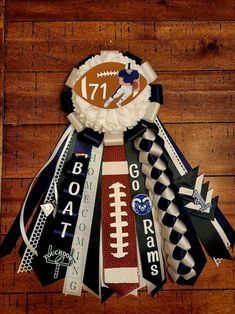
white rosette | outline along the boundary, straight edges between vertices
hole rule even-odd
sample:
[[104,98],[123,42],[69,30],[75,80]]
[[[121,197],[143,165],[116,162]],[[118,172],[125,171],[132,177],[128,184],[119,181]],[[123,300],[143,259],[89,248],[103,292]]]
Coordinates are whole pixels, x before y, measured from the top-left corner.
[[[114,109],[110,109],[100,108],[90,104],[76,93],[73,89],[72,92],[72,101],[74,106],[74,110],[78,116],[79,120],[87,127],[99,132],[105,132],[113,134],[119,133],[132,128],[144,117],[149,104],[149,100],[151,89],[147,84],[143,91],[139,95],[126,105],[122,107]],[[140,66],[137,65],[134,60],[124,56],[120,53],[111,53],[105,54],[97,55],[86,61],[84,65],[81,65],[74,75],[72,85],[75,85],[78,80],[87,72],[92,68],[100,64],[108,62],[117,62],[125,64],[132,63],[137,71],[144,76],[143,72]]]

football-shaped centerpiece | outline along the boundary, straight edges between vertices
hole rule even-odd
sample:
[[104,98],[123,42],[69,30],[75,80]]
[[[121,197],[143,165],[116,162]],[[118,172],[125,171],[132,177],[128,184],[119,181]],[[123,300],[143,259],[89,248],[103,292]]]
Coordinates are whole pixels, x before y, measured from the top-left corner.
[[122,107],[134,100],[143,90],[147,86],[147,81],[142,74],[138,72],[138,67],[132,63],[125,64],[117,62],[105,62],[92,68],[81,77],[74,86],[74,91],[84,99],[94,106],[101,108],[114,109]]
[[104,132],[113,134],[122,132],[129,128],[134,127],[145,115],[149,105],[150,89],[149,83],[155,80],[157,76],[147,61],[141,65],[136,64],[134,60],[117,52],[104,52],[90,58],[77,69],[73,69],[71,74],[67,81],[66,85],[72,88],[72,98],[74,109],[80,124],[99,132]]

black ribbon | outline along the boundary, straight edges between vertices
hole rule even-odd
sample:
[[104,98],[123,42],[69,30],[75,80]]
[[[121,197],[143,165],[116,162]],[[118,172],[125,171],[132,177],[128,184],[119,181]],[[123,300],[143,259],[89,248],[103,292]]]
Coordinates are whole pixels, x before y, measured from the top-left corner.
[[123,55],[135,61],[136,63],[136,64],[140,65],[142,61],[143,60],[139,57],[135,55],[128,51],[126,51]]
[[76,68],[81,68],[79,67],[87,62],[85,61],[87,61],[96,55],[94,54],[92,54],[88,56],[79,62],[76,66]]
[[104,134],[105,133],[100,133],[90,128],[85,128],[84,130],[79,133],[80,139],[82,140],[86,143],[92,145],[96,147],[99,147],[103,140]]
[[35,258],[33,262],[33,268],[43,285],[48,285],[64,277],[66,272],[66,268],[74,263],[73,252],[70,251],[74,234],[81,200],[89,162],[89,158],[91,150],[91,146],[83,142],[78,138],[75,149],[75,153],[66,165],[64,171],[64,175],[65,177],[59,188],[58,208],[55,218],[50,216],[51,223],[47,224],[47,228],[44,228],[38,248],[38,257]]
[[150,102],[156,102],[162,104],[163,104],[163,92],[162,85],[160,84],[150,84],[151,90],[151,94],[150,99],[149,97]]
[[142,135],[147,129],[147,127],[143,124],[145,123],[139,122],[136,126],[131,129],[128,129],[128,130],[124,132],[124,136],[125,140],[129,141],[133,141],[136,138]]
[[69,90],[63,91],[61,93],[61,105],[62,111],[68,114],[73,112],[74,110],[74,108],[72,100],[72,91],[70,88]]
[[[152,292],[153,295],[159,291],[162,287],[165,281],[162,276],[161,270],[162,271],[159,258],[159,254],[160,254],[156,239],[156,235],[152,213],[152,210],[144,215],[139,215],[135,213],[136,226],[138,242],[140,252],[140,256],[142,268],[143,278],[155,285],[156,287]],[[138,161],[138,156],[132,142],[126,142],[125,144],[128,163],[129,169],[129,174],[131,186],[132,197],[135,197],[139,194],[144,194],[148,197],[148,192],[145,187],[145,178],[141,171],[141,167]]]

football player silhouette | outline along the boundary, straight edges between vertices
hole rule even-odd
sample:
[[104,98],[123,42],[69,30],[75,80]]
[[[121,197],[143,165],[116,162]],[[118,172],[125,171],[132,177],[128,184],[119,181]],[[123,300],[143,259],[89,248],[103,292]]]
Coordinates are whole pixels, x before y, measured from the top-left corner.
[[119,71],[118,75],[119,81],[120,86],[118,88],[109,99],[105,102],[104,107],[105,108],[107,108],[112,101],[117,98],[121,96],[121,98],[116,102],[117,107],[121,107],[122,102],[128,98],[131,95],[135,96],[134,94],[138,93],[140,85],[139,80],[139,73],[137,70],[133,69],[132,63],[128,63],[123,70]]

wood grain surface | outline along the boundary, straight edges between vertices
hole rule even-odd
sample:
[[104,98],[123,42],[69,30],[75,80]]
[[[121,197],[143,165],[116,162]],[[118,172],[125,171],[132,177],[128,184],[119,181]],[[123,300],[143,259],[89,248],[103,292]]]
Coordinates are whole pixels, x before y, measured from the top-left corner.
[[67,1],[19,0],[7,0],[7,18],[12,21],[44,20],[42,21],[61,20],[70,21],[83,20],[159,20],[234,20],[234,0],[229,0],[223,1],[219,0],[207,1],[199,0],[195,1],[191,0],[114,0],[111,1],[107,0],[90,0],[82,1],[70,0],[68,5]]
[[92,53],[97,53],[101,50],[117,50],[124,51],[128,50],[142,58],[149,61],[156,71],[223,70],[233,70],[235,66],[235,50],[234,46],[235,26],[235,21],[226,22],[216,21],[145,21],[89,21],[59,22],[55,21],[45,22],[30,22],[9,22],[6,31],[6,71],[64,71],[68,72],[72,67]]
[[[123,51],[128,50],[151,63],[158,75],[158,83],[163,84],[164,90],[164,104],[161,108],[160,117],[170,133],[193,167],[200,164],[200,173],[204,173],[214,189],[214,195],[220,195],[219,206],[235,228],[235,41],[235,5],[233,0],[144,0],[102,0],[98,1],[62,0],[57,1],[31,0],[0,0],[0,37],[1,73],[0,78],[1,94],[0,159],[3,155],[2,175],[1,220],[1,239],[3,239],[15,217],[19,211],[32,179],[46,161],[67,124],[67,120],[60,108],[60,93],[64,88],[64,83],[72,68],[88,55],[104,50],[113,49]],[[18,241],[17,246],[12,254],[0,260],[0,314],[30,313],[34,314],[55,313],[188,313],[202,314],[217,313],[235,313],[235,261],[223,261],[219,268],[209,259],[197,283],[192,287],[176,285],[169,279],[163,290],[153,298],[148,295],[145,289],[141,290],[138,297],[129,296],[123,299],[114,295],[103,304],[85,291],[81,298],[61,295],[62,281],[43,288],[34,274],[16,274],[20,259],[17,251],[22,241]],[[1,143],[3,139],[3,153]]]

